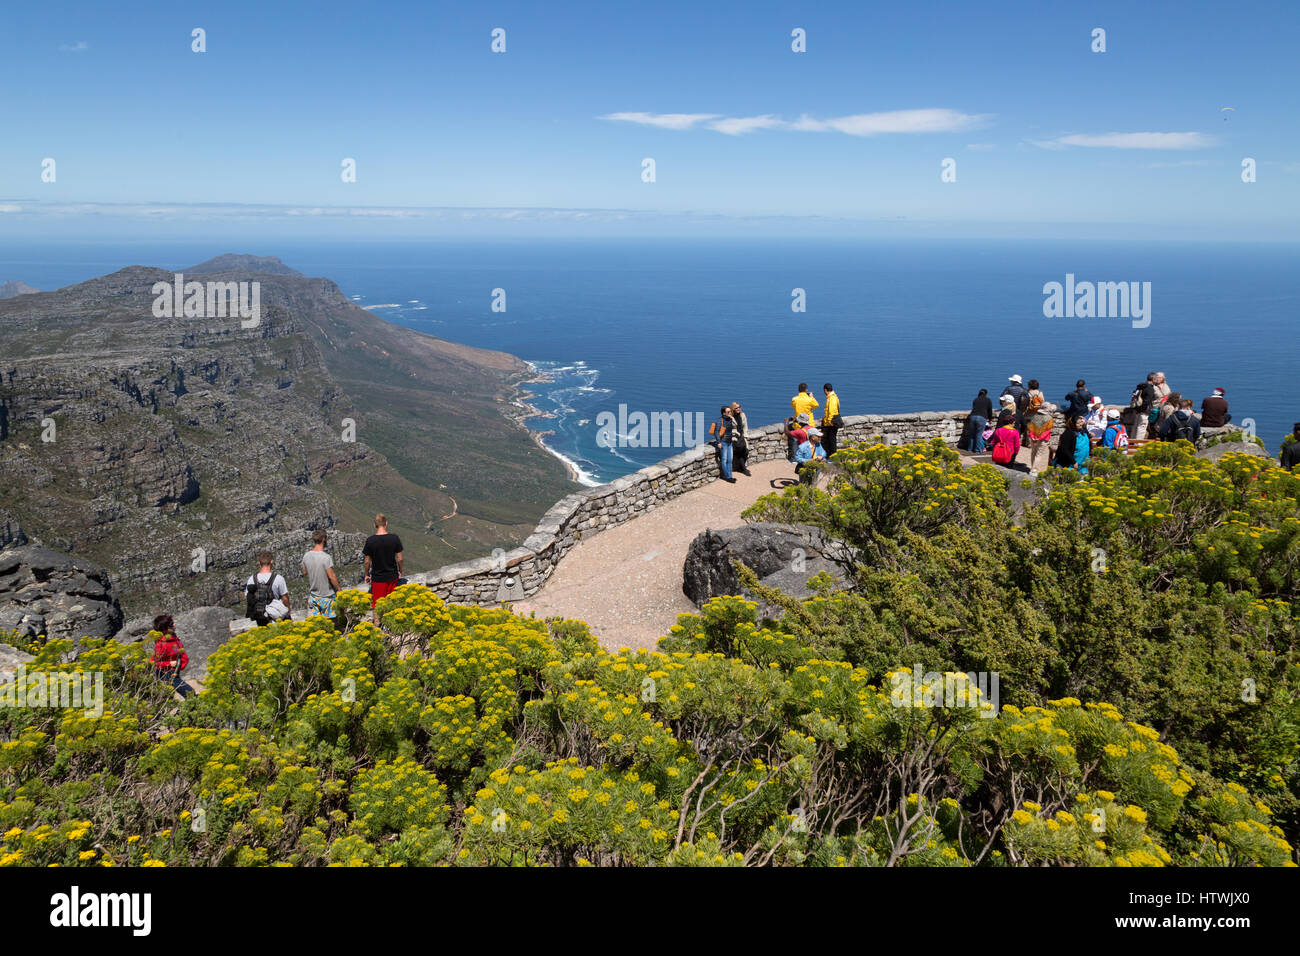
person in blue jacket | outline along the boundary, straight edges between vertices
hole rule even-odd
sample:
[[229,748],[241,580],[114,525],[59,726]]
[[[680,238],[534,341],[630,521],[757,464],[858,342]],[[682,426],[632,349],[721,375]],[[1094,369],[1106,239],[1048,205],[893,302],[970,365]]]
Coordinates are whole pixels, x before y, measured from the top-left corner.
[[1075,439],[1074,468],[1083,475],[1089,475],[1087,463],[1090,456],[1091,442],[1084,418],[1078,416],[1074,421],[1074,427],[1076,431]]

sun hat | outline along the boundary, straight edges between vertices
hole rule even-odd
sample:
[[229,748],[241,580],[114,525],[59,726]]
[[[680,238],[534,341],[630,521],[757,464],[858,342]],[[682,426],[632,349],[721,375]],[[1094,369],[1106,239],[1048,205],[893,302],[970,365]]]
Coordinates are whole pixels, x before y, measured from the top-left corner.
[[1009,377],[1009,381],[1015,383],[1020,384],[1022,381],[1022,377],[1018,374],[1014,374]]
[[1218,396],[1222,396],[1226,394],[1225,390],[1221,387],[1216,387],[1214,390],[1214,394]]
[[822,437],[822,431],[819,429],[814,427],[809,429],[808,432],[809,438],[816,437]]
[[1117,420],[1120,418],[1120,413],[1118,409],[1111,408],[1107,413],[1107,418]]
[[796,419],[797,423],[801,425],[808,425],[810,422],[810,417],[808,413],[800,413]]

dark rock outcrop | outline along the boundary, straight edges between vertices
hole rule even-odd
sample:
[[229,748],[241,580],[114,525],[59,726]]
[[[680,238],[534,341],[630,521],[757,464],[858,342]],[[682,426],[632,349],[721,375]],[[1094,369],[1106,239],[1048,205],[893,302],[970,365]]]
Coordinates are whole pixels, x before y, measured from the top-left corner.
[[13,547],[25,545],[29,543],[28,539],[16,516],[0,508],[0,551]]
[[777,588],[794,597],[808,597],[811,593],[807,586],[808,579],[824,570],[843,582],[842,568],[832,558],[846,556],[843,544],[829,539],[818,529],[807,525],[788,525],[769,523],[755,523],[736,528],[702,532],[691,543],[683,566],[683,593],[699,607],[713,597],[740,593],[741,588],[732,561],[737,560],[753,570],[763,584]]
[[27,635],[77,639],[81,637],[110,637],[117,633],[123,623],[123,615],[107,573],[96,565],[35,544],[0,552],[0,630],[12,630]]

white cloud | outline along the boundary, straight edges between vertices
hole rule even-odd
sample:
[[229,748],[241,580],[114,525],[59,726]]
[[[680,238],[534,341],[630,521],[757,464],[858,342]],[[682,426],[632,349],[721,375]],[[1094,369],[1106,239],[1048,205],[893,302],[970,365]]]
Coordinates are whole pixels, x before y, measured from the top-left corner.
[[795,121],[787,121],[771,114],[743,117],[724,117],[718,114],[619,112],[597,117],[603,120],[627,122],[674,130],[687,130],[703,125],[710,129],[729,135],[738,135],[762,129],[783,129],[814,132],[835,131],[857,136],[869,136],[892,133],[948,132],[978,127],[989,118],[989,114],[966,114],[954,110],[938,108],[890,111],[819,119],[805,114]]
[[780,119],[769,114],[759,116],[731,118],[725,118],[711,122],[707,125],[712,129],[730,135],[738,135],[761,129],[779,128],[785,124]]
[[1217,145],[1218,140],[1213,136],[1197,132],[1146,132],[1124,133],[1112,132],[1104,134],[1073,134],[1046,141],[1033,141],[1035,145],[1049,149],[1057,149],[1073,146],[1100,148],[1178,150],[1206,148]]
[[87,51],[89,47],[86,41],[81,40],[73,44],[62,44],[58,47],[61,52],[81,53]]
[[858,136],[869,136],[894,133],[950,132],[980,126],[990,117],[986,114],[965,114],[953,109],[926,109],[901,110],[852,115],[821,120],[804,115],[790,127],[795,129],[810,131],[823,131],[832,130]]
[[627,122],[675,130],[685,130],[707,121],[719,118],[718,114],[694,114],[676,113],[658,114],[642,112],[619,112],[605,115],[597,118],[605,120]]
[[972,144],[967,144],[966,149],[972,151],[981,152],[992,151],[996,149],[995,144],[983,143],[974,143]]
[[1146,164],[1146,168],[1169,168],[1192,167],[1200,167],[1214,165],[1216,164],[1209,160],[1183,160],[1185,161],[1167,162],[1155,162]]

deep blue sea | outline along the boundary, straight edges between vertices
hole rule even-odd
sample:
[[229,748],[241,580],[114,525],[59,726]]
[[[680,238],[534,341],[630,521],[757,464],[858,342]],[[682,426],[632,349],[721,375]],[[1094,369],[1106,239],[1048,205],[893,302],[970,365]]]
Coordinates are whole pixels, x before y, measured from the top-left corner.
[[[1300,326],[1300,245],[1263,243],[1005,241],[537,240],[279,243],[253,236],[246,242],[56,242],[0,244],[0,277],[51,289],[136,264],[178,269],[229,250],[275,256],[304,273],[332,278],[354,301],[390,321],[454,341],[513,353],[535,364],[553,380],[536,386],[535,406],[555,417],[532,420],[552,449],[579,467],[589,482],[609,480],[681,450],[658,447],[606,447],[598,441],[600,412],[701,412],[711,421],[723,403],[740,400],[755,426],[784,418],[798,382],[807,381],[820,399],[822,383],[832,381],[848,414],[967,408],[980,386],[996,397],[1012,373],[1041,380],[1049,400],[1059,403],[1080,377],[1108,403],[1126,403],[1133,386],[1151,370],[1164,370],[1173,389],[1199,402],[1217,386],[1225,387],[1235,422],[1250,417],[1273,453],[1300,413],[1297,367]],[[1151,321],[1144,329],[1123,318],[1044,318],[1044,283],[1063,282],[1069,272],[1080,282],[1151,282]],[[792,312],[792,289],[804,289],[807,312]],[[493,311],[493,289],[505,290],[505,311]]]

